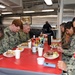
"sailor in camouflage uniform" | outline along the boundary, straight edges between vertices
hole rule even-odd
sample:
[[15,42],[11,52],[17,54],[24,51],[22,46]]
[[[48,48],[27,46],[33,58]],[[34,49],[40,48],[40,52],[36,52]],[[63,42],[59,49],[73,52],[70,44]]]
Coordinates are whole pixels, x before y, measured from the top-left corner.
[[65,33],[67,32],[65,32],[62,37],[61,44],[62,42],[62,48],[64,49],[68,49],[70,47],[71,37],[67,34]]
[[74,34],[72,22],[67,22],[66,29],[66,33],[70,35],[71,37],[71,41],[69,49],[63,49],[63,60],[67,62],[69,61],[69,60],[72,56],[75,50],[75,34]]
[[[65,64],[65,62],[61,61],[58,62],[58,66],[61,69],[67,72],[63,73],[63,75],[75,75],[75,16],[70,24],[70,25],[68,25],[68,27],[65,28],[70,30],[70,31],[68,31],[71,34],[73,33],[72,37],[71,37],[71,44],[70,45],[69,51],[68,50],[64,50],[64,53],[67,57],[65,57],[65,59],[69,59],[69,62],[67,61],[67,65]],[[70,56],[72,56],[72,58],[69,58]],[[71,24],[71,23],[73,23]],[[72,29],[72,28],[74,28]],[[68,23],[67,24],[68,24]],[[73,25],[72,25],[73,24]],[[73,31],[72,31],[73,30]]]
[[9,49],[11,49],[15,47],[19,44],[20,44],[20,40],[18,36],[18,31],[23,28],[23,25],[21,21],[22,20],[16,19],[14,20],[13,20],[12,24],[6,28],[4,30],[4,37],[1,41],[2,46],[0,47],[2,47],[1,51],[4,52],[8,50]]
[[70,37],[65,31],[65,27],[66,23],[61,23],[63,24],[60,24],[61,36],[61,38],[62,48],[67,48],[65,49],[69,48],[70,44]]
[[28,41],[30,38],[29,33],[30,29],[30,25],[26,23],[26,24],[23,25],[23,30],[19,31],[18,34],[19,32],[20,43],[22,43]]

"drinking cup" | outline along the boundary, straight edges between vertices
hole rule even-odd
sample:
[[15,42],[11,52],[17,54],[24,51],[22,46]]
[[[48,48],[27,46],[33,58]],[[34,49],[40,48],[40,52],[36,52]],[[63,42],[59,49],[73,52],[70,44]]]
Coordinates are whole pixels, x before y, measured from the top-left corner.
[[42,47],[38,47],[38,56],[42,56],[43,54],[43,48]]
[[40,65],[43,65],[45,60],[46,59],[42,57],[38,57],[37,59],[37,63]]
[[20,50],[15,50],[15,58],[18,59],[20,58]]

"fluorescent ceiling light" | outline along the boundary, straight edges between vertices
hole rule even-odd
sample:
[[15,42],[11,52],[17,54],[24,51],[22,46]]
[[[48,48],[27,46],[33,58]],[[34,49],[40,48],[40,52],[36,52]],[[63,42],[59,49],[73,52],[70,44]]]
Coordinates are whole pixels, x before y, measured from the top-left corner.
[[50,12],[55,10],[53,9],[49,9],[51,10],[42,10],[42,12]]
[[44,0],[47,5],[52,5],[52,0]]
[[0,8],[5,8],[5,6],[1,4],[0,3]]
[[12,14],[12,12],[2,12],[2,14]]
[[57,17],[57,15],[47,15],[43,16],[33,16],[33,18],[40,17],[38,18],[47,17]]
[[23,13],[34,13],[36,11],[23,11]]

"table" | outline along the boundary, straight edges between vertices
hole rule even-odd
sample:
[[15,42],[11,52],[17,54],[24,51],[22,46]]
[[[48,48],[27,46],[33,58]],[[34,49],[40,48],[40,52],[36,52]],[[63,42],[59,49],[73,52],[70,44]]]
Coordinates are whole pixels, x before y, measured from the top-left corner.
[[[28,75],[26,74],[31,75],[61,75],[62,73],[62,72],[57,66],[58,59],[59,60],[63,59],[62,58],[62,54],[60,53],[59,52],[59,57],[53,60],[45,59],[45,62],[48,62],[56,64],[56,68],[54,68],[44,67],[43,65],[39,65],[37,64],[37,60],[38,54],[37,53],[35,54],[32,53],[31,49],[27,48],[26,47],[22,53],[21,51],[21,58],[19,59],[15,59],[15,57],[8,58],[3,56],[3,58],[4,59],[0,60],[0,73],[2,69],[2,73],[7,73],[11,72],[11,75],[15,74],[16,72],[16,75]],[[50,48],[51,47],[46,44],[48,43],[45,43],[44,48],[44,52],[48,51]],[[0,56],[2,56],[1,54]],[[7,75],[9,75],[8,73]]]

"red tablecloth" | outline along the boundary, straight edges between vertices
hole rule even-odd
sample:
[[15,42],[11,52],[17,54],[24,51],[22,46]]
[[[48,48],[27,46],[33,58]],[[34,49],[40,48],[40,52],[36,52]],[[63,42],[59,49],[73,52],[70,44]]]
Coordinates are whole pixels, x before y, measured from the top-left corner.
[[[47,59],[45,59],[45,62],[53,63],[56,64],[56,68],[44,67],[42,64],[42,66],[37,64],[37,60],[38,54],[37,53],[35,54],[32,53],[31,49],[27,48],[26,47],[22,53],[21,51],[21,58],[19,59],[15,59],[15,57],[8,58],[3,56],[3,58],[4,59],[0,60],[0,67],[7,68],[15,69],[22,70],[26,70],[24,71],[28,70],[27,71],[39,72],[43,73],[56,74],[60,74],[63,72],[57,67],[57,63],[59,59],[60,61],[62,59],[62,55],[63,54],[59,53],[59,57],[55,59],[51,60]],[[49,49],[50,51],[50,48],[46,43],[44,46],[44,53],[48,51]],[[1,54],[0,56],[2,56]],[[55,50],[56,50],[56,49],[55,48]]]

